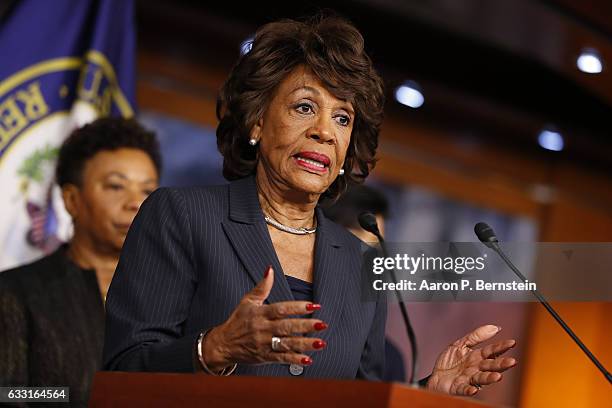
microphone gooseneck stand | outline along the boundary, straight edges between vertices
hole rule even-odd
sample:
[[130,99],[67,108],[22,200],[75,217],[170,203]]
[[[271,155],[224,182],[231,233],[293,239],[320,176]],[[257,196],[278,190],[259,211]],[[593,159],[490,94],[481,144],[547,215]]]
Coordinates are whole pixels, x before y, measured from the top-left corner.
[[[409,379],[409,383],[414,386],[419,386],[419,382],[415,380],[417,361],[417,348],[416,337],[407,312],[406,306],[401,296],[398,291],[395,291],[406,330],[410,343],[412,361]],[[358,218],[360,224],[363,229],[375,235],[380,243],[384,258],[388,257],[388,253],[385,241],[379,230],[376,218],[372,213],[364,212]],[[391,269],[391,275],[392,281],[397,284],[397,280],[394,269]]]
[[[612,384],[612,375],[585,345],[554,309],[538,291],[535,289],[530,291],[546,309],[556,321],[573,340],[592,362],[604,375],[608,382]],[[510,260],[500,247],[499,242],[493,229],[484,222],[476,223],[474,231],[480,241],[488,247],[494,250],[508,266],[524,283],[527,279]]]

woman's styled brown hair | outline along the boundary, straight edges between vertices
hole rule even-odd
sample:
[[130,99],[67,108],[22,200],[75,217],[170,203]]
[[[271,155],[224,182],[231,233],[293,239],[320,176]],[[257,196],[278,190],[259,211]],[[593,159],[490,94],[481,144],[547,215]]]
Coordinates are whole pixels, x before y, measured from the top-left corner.
[[277,87],[290,72],[300,65],[307,67],[317,76],[335,97],[352,103],[355,113],[353,129],[344,164],[345,176],[339,176],[326,193],[328,197],[335,198],[345,191],[348,183],[362,183],[375,165],[379,130],[382,121],[384,98],[382,80],[374,69],[370,59],[364,50],[364,40],[360,33],[350,22],[335,16],[318,16],[305,21],[283,20],[264,25],[257,31],[250,51],[240,57],[222,88],[217,101],[217,116],[220,122],[216,132],[218,149],[224,158],[223,176],[230,181],[255,173],[259,149],[248,144],[251,129],[263,115]]

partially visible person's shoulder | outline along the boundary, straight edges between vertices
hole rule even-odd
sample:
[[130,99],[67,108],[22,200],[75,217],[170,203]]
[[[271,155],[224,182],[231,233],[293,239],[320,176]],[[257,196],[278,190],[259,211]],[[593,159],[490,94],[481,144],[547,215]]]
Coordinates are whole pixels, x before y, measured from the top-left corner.
[[221,185],[198,187],[183,187],[179,188],[169,187],[162,187],[153,192],[145,202],[148,205],[156,206],[165,204],[187,212],[188,215],[199,215],[204,216],[209,215],[220,216],[226,212],[228,200],[229,184]]
[[6,290],[14,290],[32,288],[44,288],[49,283],[59,278],[63,275],[64,271],[61,265],[60,259],[63,249],[59,249],[50,255],[43,257],[32,262],[0,273],[0,287]]
[[192,206],[200,206],[204,205],[209,206],[219,206],[226,205],[228,198],[229,184],[222,185],[205,186],[171,189],[183,197],[187,205]]

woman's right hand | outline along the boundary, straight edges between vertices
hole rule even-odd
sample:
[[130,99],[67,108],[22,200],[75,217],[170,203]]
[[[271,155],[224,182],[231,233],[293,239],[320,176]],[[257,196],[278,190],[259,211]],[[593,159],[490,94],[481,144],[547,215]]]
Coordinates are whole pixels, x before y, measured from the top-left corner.
[[[202,346],[203,357],[206,364],[210,369],[217,372],[236,363],[256,364],[269,363],[281,363],[305,365],[312,365],[312,360],[305,352],[323,349],[327,344],[321,339],[314,337],[303,337],[299,335],[325,330],[327,326],[322,320],[307,318],[288,318],[292,316],[298,316],[308,314],[320,309],[320,305],[304,301],[287,301],[266,305],[263,301],[268,297],[274,282],[274,273],[270,265],[260,283],[242,298],[239,304],[226,321],[208,332]],[[272,336],[282,338],[278,351],[272,350]]]

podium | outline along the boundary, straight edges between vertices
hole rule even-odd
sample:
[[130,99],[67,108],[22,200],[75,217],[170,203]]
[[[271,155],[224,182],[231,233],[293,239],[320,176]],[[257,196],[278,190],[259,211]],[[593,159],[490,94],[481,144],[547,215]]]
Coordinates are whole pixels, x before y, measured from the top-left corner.
[[431,408],[437,407],[454,408],[481,408],[489,406],[472,399],[456,397],[417,389],[395,383],[333,380],[317,380],[294,378],[233,376],[227,377],[215,377],[198,374],[142,373],[112,372],[98,372],[95,376],[89,403],[90,408],[104,408],[132,406],[161,407],[207,407],[230,408],[237,407],[260,408],[288,407],[293,408],[381,407],[406,408],[422,407]]

